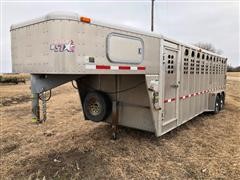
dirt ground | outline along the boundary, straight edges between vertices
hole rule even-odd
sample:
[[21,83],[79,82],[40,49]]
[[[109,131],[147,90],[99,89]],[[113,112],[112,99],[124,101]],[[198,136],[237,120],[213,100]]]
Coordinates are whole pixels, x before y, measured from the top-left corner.
[[1,120],[1,126],[0,139],[1,137],[0,176],[1,179],[117,179],[240,179],[240,81],[238,81],[240,74],[234,73],[227,76],[235,78],[228,78],[227,85],[227,93],[225,109],[216,115],[208,114],[204,114],[197,117],[176,129],[159,138],[155,138],[154,134],[127,128],[120,128],[120,138],[116,141],[111,140],[111,129],[109,125],[104,123],[95,123],[83,120],[83,117],[77,92],[69,83],[53,90],[53,96],[48,105],[48,119],[46,123],[38,124],[31,122],[31,107],[29,83],[16,85],[0,85],[0,92],[1,102],[0,106]]

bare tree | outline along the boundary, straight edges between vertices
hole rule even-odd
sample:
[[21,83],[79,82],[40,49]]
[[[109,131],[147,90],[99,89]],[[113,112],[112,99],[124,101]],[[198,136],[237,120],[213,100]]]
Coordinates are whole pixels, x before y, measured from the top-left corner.
[[240,72],[240,66],[234,67],[230,65],[227,65],[227,72]]
[[214,53],[220,54],[224,53],[221,51],[223,50],[217,49],[210,43],[206,43],[200,42],[193,45],[195,45],[196,46],[203,49],[210,51]]

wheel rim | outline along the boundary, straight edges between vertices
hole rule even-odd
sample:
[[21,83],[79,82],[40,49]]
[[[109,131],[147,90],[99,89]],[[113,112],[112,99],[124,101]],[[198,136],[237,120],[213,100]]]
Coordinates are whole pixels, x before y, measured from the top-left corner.
[[220,106],[221,104],[221,110],[223,107],[223,100],[221,98],[220,104],[221,102]]
[[102,110],[102,107],[99,101],[94,97],[92,97],[89,101],[87,108],[89,112],[90,113],[94,116],[96,116],[100,114]]
[[216,112],[220,111],[219,110],[219,103],[217,101],[215,107]]

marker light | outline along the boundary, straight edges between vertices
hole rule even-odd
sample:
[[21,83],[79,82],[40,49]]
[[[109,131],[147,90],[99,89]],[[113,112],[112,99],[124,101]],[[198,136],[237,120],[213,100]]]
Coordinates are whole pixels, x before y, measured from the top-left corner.
[[80,21],[82,22],[89,23],[91,22],[91,19],[87,17],[80,17]]

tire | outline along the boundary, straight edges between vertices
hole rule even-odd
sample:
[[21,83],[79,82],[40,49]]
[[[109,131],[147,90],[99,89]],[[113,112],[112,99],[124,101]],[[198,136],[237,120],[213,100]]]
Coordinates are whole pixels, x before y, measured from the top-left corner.
[[225,99],[225,98],[224,94],[221,94],[220,99],[220,110],[224,109]]
[[217,94],[215,101],[214,114],[215,114],[219,113],[220,109],[220,98]]
[[89,92],[85,97],[83,104],[83,108],[84,112],[86,118],[95,122],[99,122],[104,120],[111,114],[112,104],[110,98],[105,93],[98,91],[92,91],[94,92]]

